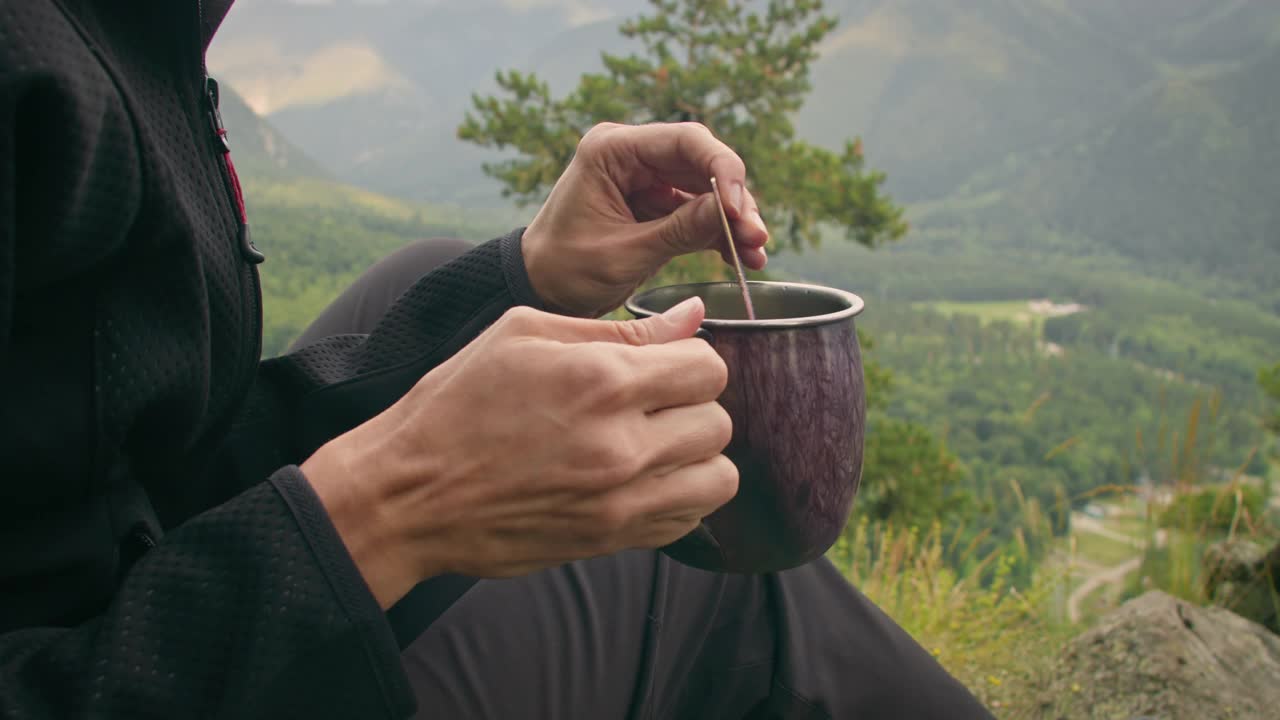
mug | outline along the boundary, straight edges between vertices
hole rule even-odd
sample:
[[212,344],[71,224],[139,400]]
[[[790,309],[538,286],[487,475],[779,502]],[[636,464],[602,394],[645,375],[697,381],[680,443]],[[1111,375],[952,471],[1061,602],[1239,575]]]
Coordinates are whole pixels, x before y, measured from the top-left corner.
[[697,529],[661,550],[677,561],[704,570],[748,574],[769,573],[800,566],[820,557],[835,543],[846,523],[861,479],[866,401],[862,361],[854,319],[865,307],[858,295],[838,289],[802,283],[751,281],[748,285],[757,319],[749,321],[739,286],[731,281],[663,286],[633,296],[624,306],[637,319],[661,313],[693,295],[702,298],[707,316],[697,334],[713,346],[728,368],[728,384],[718,400],[733,420],[732,438],[724,453],[739,469],[739,490],[733,499],[704,519]]

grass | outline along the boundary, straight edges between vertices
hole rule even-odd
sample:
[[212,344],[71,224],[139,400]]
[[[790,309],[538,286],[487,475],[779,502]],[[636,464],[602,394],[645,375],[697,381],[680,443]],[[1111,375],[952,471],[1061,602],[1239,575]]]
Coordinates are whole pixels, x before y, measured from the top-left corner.
[[995,565],[995,581],[984,587],[977,582],[977,573],[961,577],[944,562],[945,535],[937,525],[923,537],[918,531],[877,528],[864,521],[851,528],[829,554],[855,585],[926,648],[949,671],[1000,717],[1014,717],[1031,710],[1036,704],[1037,673],[1060,651],[1073,629],[1056,619],[1054,607],[1066,578],[1049,572],[1038,575],[1029,588],[1016,589],[1007,580],[1015,558],[995,554],[982,562]]
[[[828,555],[859,589],[903,627],[1000,719],[1042,718],[1042,689],[1057,670],[1055,661],[1069,641],[1124,600],[1153,588],[1196,603],[1207,604],[1201,580],[1204,547],[1224,534],[1206,526],[1168,527],[1165,548],[1147,552],[1142,567],[1117,584],[1101,586],[1084,599],[1080,625],[1065,621],[1064,598],[1084,576],[1062,562],[1062,543],[1051,557],[1041,562],[1029,585],[1015,588],[1007,579],[1017,557],[997,552],[977,563],[977,569],[995,567],[994,581],[983,586],[976,569],[960,575],[944,559],[955,538],[937,525],[925,532],[878,526],[865,520],[852,524]],[[1118,488],[1090,499],[1111,511],[1102,523],[1107,530],[1144,541],[1153,531],[1147,517],[1159,517],[1171,498],[1157,494],[1141,495],[1133,488]],[[1174,458],[1163,472],[1174,495],[1212,486],[1231,498],[1232,482],[1210,482],[1211,473],[1187,450],[1195,444],[1174,439],[1160,447]],[[1078,557],[1103,566],[1113,566],[1141,554],[1135,547],[1095,533],[1079,530],[1073,534]],[[1262,519],[1242,518],[1227,535],[1247,538],[1266,546],[1280,540],[1280,529]],[[1181,436],[1194,438],[1198,430],[1198,410],[1193,407]],[[1024,505],[1028,527],[1035,528],[1035,509]],[[1071,708],[1066,717],[1088,716],[1088,708]]]
[[285,181],[247,181],[245,187],[247,200],[251,210],[258,205],[280,209],[315,210],[353,209],[388,220],[475,229],[479,234],[470,240],[484,240],[530,221],[526,214],[516,211],[497,211],[481,214],[451,204],[439,203],[414,203],[368,191],[358,187],[322,179],[308,178],[298,178]]
[[1130,537],[1137,541],[1145,543],[1149,540],[1154,529],[1154,525],[1142,516],[1111,516],[1105,522],[1105,526],[1109,529],[1120,534]]
[[1089,626],[1115,608],[1124,594],[1128,580],[1127,582],[1116,585],[1107,584],[1099,586],[1087,595],[1081,603],[1081,620],[1080,625],[1085,627]]
[[[1064,617],[1063,600],[1079,577],[1058,562],[1042,562],[1029,587],[1016,588],[1007,581],[1014,557],[995,554],[978,564],[995,566],[995,581],[985,586],[976,581],[977,572],[960,575],[944,561],[947,533],[936,526],[926,533],[880,527],[864,521],[850,527],[828,555],[853,583],[897,622],[999,718],[1015,719],[1040,717],[1045,679],[1054,673],[1055,660],[1070,640],[1137,590],[1143,573],[1149,575],[1147,585],[1203,604],[1206,600],[1194,594],[1202,543],[1194,542],[1194,533],[1170,532],[1169,562],[1131,573],[1122,584],[1101,586],[1084,600],[1082,624],[1072,626]],[[1084,532],[1078,534],[1094,563],[1112,565],[1135,556],[1134,550],[1107,538]]]
[[1003,321],[1032,328],[1039,334],[1043,325],[1043,317],[1032,312],[1028,305],[1029,300],[1012,301],[970,302],[940,302],[918,303],[914,305],[930,308],[946,316],[962,314],[977,316],[983,324]]
[[1141,548],[1125,544],[1111,538],[1087,531],[1080,531],[1073,534],[1072,539],[1075,546],[1075,557],[1100,566],[1109,567],[1120,564],[1140,554]]

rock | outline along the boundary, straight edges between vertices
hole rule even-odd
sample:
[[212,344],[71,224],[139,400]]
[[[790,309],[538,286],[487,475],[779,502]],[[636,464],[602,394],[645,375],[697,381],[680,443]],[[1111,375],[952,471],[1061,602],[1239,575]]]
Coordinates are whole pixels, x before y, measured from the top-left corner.
[[1280,633],[1280,614],[1277,607],[1280,589],[1280,543],[1268,554],[1258,545],[1249,541],[1235,540],[1215,543],[1206,550],[1203,560],[1206,596],[1215,604],[1268,627],[1273,632]]
[[1280,716],[1280,637],[1261,626],[1220,607],[1201,608],[1153,590],[1130,601],[1101,620],[1098,625],[1071,641],[1046,675],[1045,692],[1040,695],[1040,706],[1031,716],[1045,720],[1088,718],[1126,720],[1142,717],[1161,720],[1274,719]]
[[1204,566],[1211,577],[1232,580],[1239,580],[1253,575],[1264,556],[1263,548],[1256,543],[1246,540],[1229,540],[1212,543],[1204,553]]

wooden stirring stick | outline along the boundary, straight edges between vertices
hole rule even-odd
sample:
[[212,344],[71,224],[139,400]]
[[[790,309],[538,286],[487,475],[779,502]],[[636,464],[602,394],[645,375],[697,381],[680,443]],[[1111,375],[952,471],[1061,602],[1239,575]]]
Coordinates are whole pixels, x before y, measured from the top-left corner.
[[728,243],[735,267],[737,279],[749,320],[755,320],[755,314],[742,265],[737,251],[716,179],[713,175],[710,180],[721,218],[726,239]]

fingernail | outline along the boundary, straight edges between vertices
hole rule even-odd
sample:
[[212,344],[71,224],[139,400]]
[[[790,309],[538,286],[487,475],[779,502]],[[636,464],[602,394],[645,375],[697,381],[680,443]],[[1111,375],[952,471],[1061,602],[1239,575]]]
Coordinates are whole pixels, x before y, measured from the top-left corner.
[[752,209],[747,215],[747,221],[754,226],[761,232],[768,236],[768,230],[758,210]]
[[663,315],[669,319],[675,321],[681,321],[692,315],[701,304],[701,298],[694,296],[683,301],[666,311]]
[[744,189],[743,184],[739,182],[735,182],[731,184],[730,193],[730,203],[733,208],[741,214],[742,209]]

